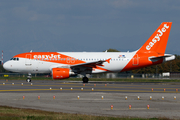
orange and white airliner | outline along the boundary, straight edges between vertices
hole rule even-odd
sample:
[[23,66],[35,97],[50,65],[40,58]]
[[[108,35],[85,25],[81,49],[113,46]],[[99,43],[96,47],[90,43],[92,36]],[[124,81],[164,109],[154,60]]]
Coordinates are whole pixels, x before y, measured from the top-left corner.
[[54,80],[55,79],[63,79],[68,78],[72,75],[82,74],[84,76],[82,80],[86,84],[88,81],[88,77],[87,79],[86,74],[98,73],[107,72],[120,72],[132,70],[149,66],[158,64],[175,59],[175,56],[170,54],[165,54],[165,51],[172,23],[173,22],[163,22],[158,28],[152,35],[139,50],[132,52],[32,52],[24,53],[16,55],[11,59],[5,63],[4,63],[3,67],[7,70],[14,72],[26,73],[29,75],[26,81],[29,82],[31,81],[31,73],[51,73]]

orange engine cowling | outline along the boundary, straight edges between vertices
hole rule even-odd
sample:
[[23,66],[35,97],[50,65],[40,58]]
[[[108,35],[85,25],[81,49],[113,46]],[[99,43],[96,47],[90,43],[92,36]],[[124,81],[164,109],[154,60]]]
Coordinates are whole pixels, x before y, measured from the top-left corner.
[[69,68],[53,68],[52,71],[52,75],[53,79],[61,79],[70,78],[68,77],[72,74],[71,73]]

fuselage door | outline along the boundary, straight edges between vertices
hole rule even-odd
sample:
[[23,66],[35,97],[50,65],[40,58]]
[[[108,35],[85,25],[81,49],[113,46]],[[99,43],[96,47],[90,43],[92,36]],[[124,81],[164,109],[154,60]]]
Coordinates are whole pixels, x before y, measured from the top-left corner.
[[133,59],[133,65],[139,65],[139,59],[138,54],[136,54]]
[[26,54],[26,58],[25,63],[26,66],[31,66],[32,65],[31,62],[31,54]]

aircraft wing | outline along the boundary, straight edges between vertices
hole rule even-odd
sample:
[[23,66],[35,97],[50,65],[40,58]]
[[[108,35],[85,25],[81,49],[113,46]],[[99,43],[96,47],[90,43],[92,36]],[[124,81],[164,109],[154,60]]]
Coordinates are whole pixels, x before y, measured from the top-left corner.
[[110,63],[110,59],[112,58],[110,58],[106,60],[101,60],[92,62],[82,63],[81,64],[71,65],[71,67],[77,67],[80,66],[89,67],[93,68],[92,67],[100,66],[104,66],[102,65],[105,61],[106,62]]

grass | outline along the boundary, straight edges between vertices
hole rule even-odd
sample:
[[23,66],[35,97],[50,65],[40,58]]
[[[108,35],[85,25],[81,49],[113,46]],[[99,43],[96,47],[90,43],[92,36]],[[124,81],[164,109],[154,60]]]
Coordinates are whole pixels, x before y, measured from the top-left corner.
[[148,119],[140,118],[130,118],[124,117],[120,118],[116,117],[96,116],[88,115],[76,114],[58,113],[54,112],[40,111],[42,110],[27,109],[15,108],[4,106],[0,106],[0,119],[3,120],[170,120],[166,118],[152,118]]

